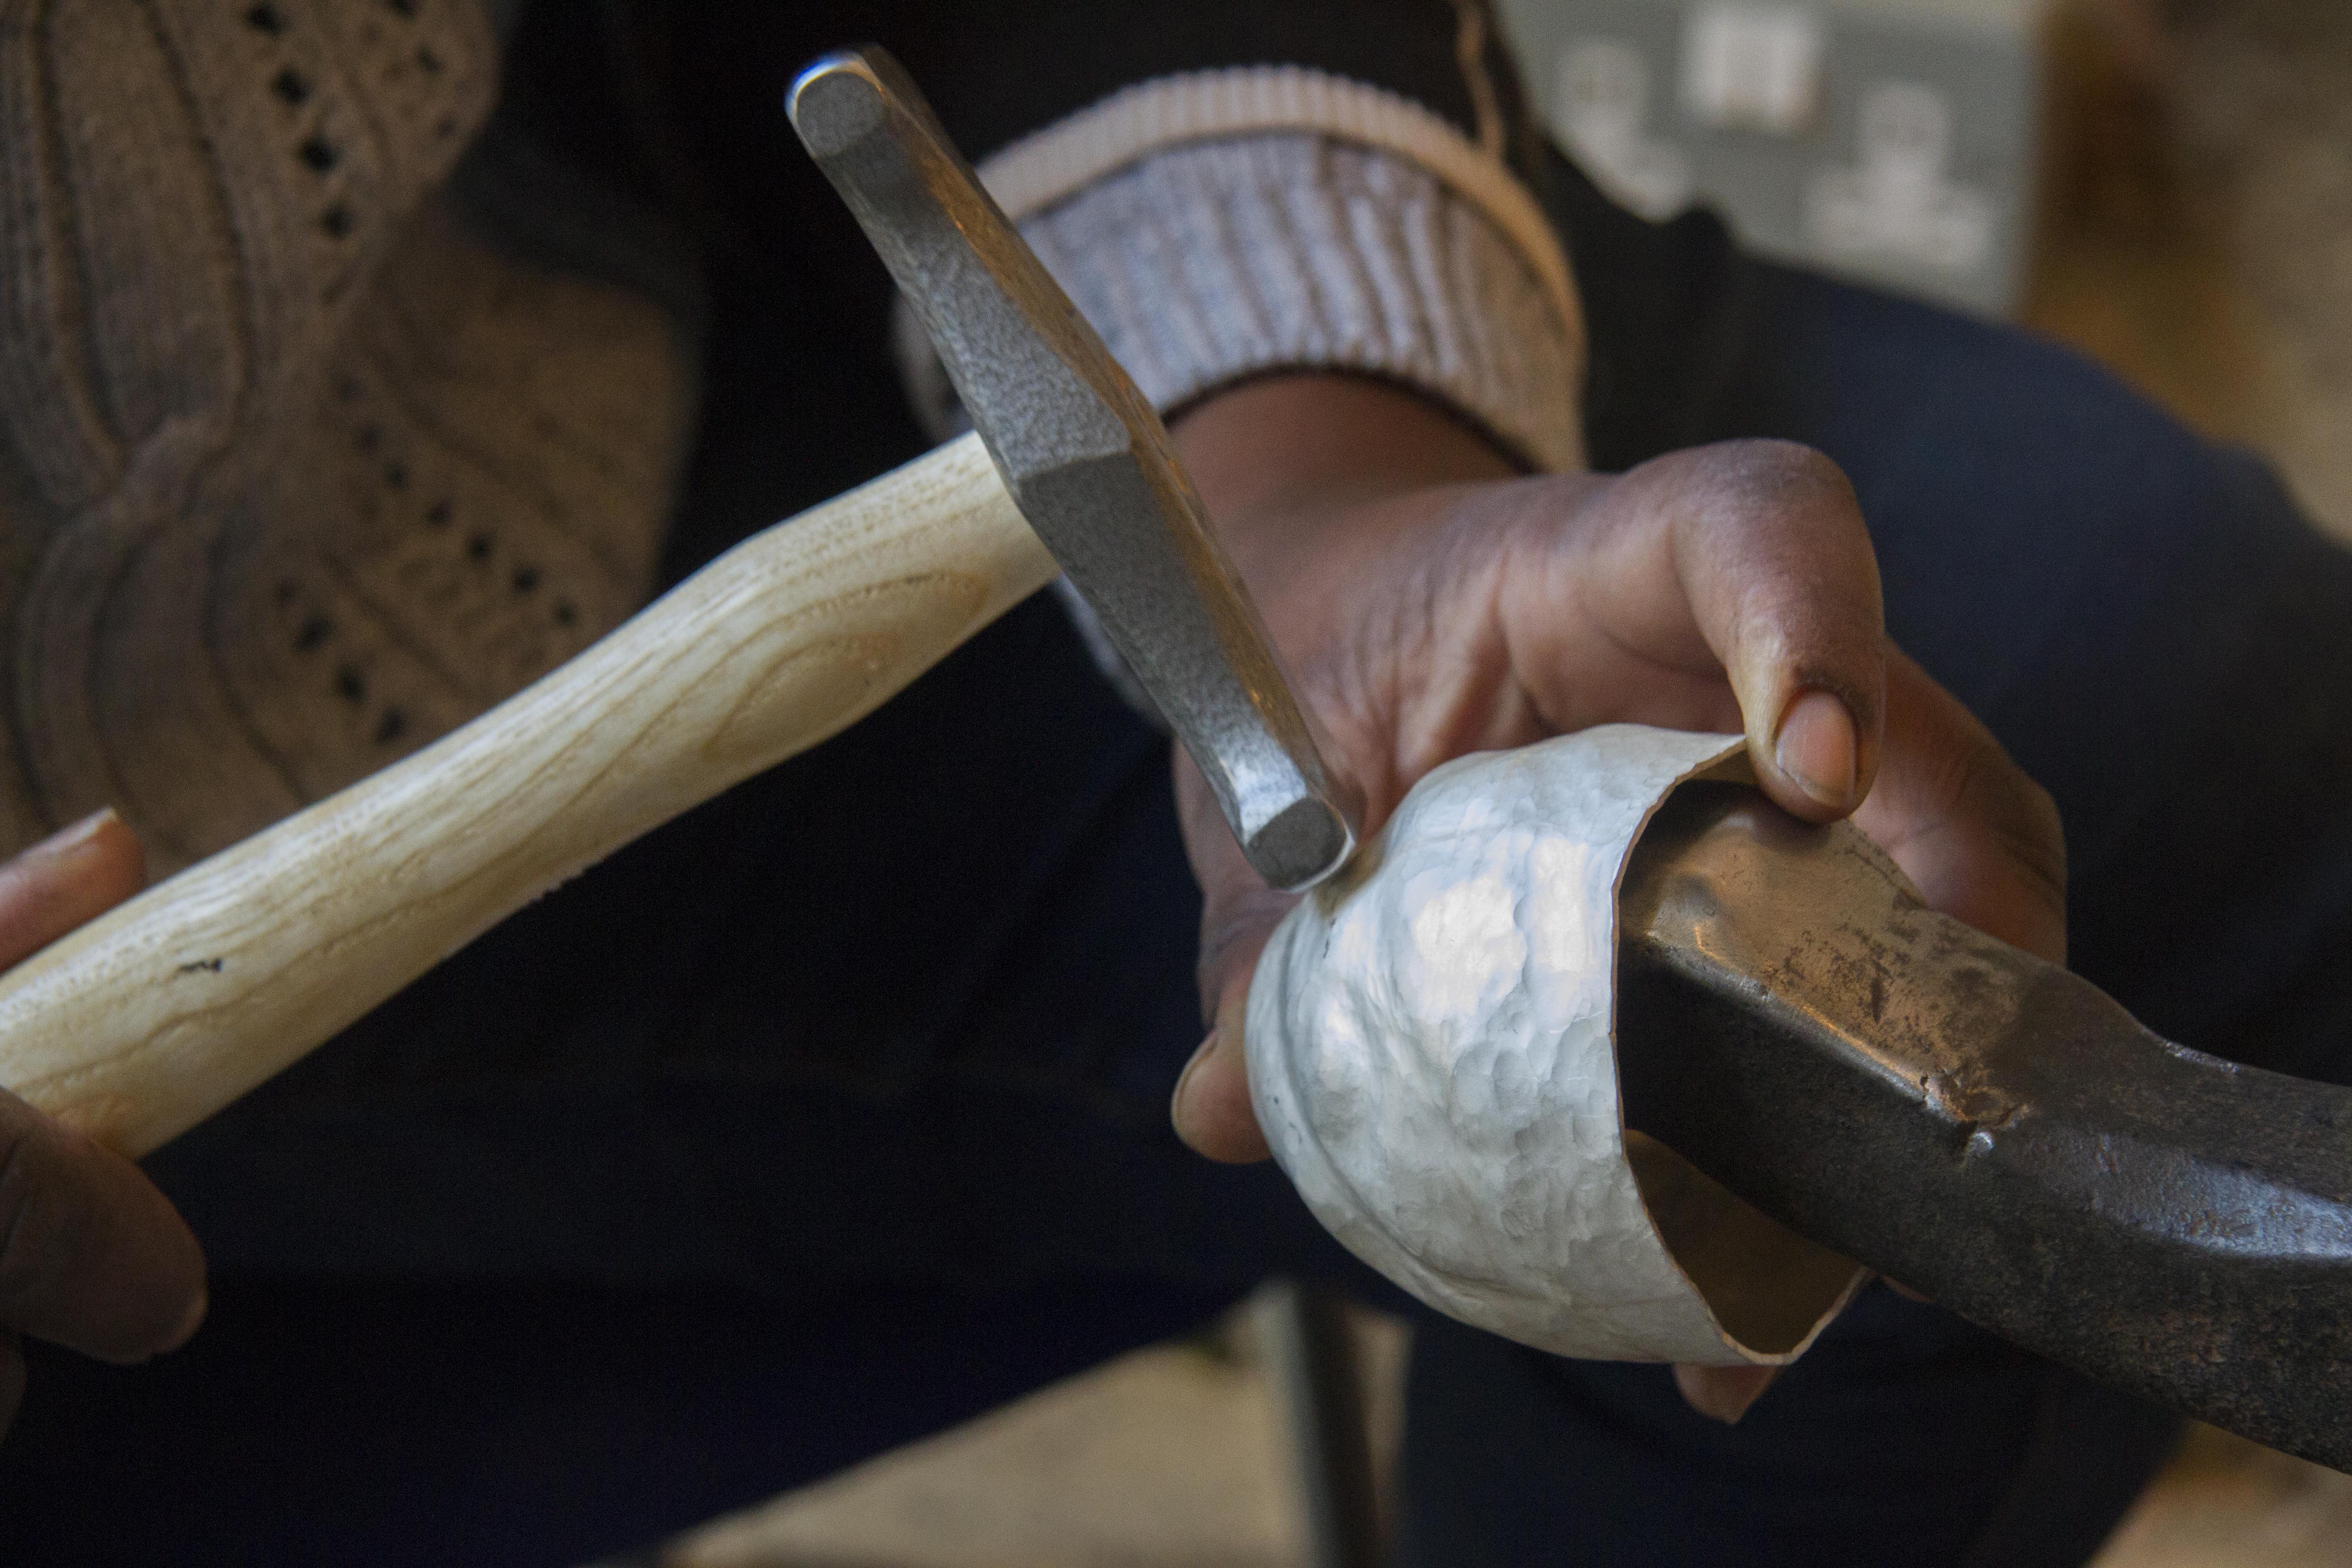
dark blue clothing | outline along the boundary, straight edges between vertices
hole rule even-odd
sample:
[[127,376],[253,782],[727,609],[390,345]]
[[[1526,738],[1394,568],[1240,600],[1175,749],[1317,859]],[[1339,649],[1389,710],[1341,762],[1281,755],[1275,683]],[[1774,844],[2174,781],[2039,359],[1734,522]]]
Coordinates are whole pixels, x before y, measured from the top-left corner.
[[[1803,440],[1839,460],[1855,485],[1881,563],[1890,629],[2053,793],[2068,832],[2071,963],[2170,1037],[2252,1063],[2343,1082],[2352,1064],[2352,556],[2315,535],[2261,464],[2200,442],[2076,356],[2014,332],[1737,256],[1704,216],[1656,229],[1613,211],[1564,166],[1550,196],[1577,265],[1596,351],[1589,431],[1600,466],[1619,468],[1680,445],[1748,435]],[[2172,1420],[1876,1287],[1732,1430],[1690,1414],[1660,1368],[1561,1362],[1443,1321],[1417,1330],[1408,1404],[1403,1554],[1412,1563],[1624,1563],[2069,1564],[2087,1557],[2170,1446]]]
[[[1173,1142],[1164,1104],[1200,1030],[1191,978],[1198,907],[1171,818],[1165,750],[1097,679],[1056,610],[1031,602],[854,730],[657,833],[494,931],[338,1041],[150,1162],[212,1253],[215,1314],[187,1351],[131,1373],[37,1351],[26,1415],[0,1452],[0,1563],[568,1563],[618,1550],[815,1475],[1204,1317],[1273,1269],[1320,1275],[1393,1304],[1308,1218],[1276,1169],[1210,1166]],[[1536,171],[1572,248],[1594,344],[1590,435],[1604,467],[1734,434],[1782,436],[1824,447],[1853,478],[1880,552],[1893,630],[2057,795],[2072,844],[2074,962],[2160,1031],[2207,1049],[2332,1078],[2352,1066],[2352,560],[2315,540],[2257,464],[2201,444],[2079,359],[2012,332],[1741,258],[1709,219],[1641,224],[1558,163]],[[1659,1368],[1566,1363],[1434,1321],[1416,1340],[1408,1432],[1403,1547],[1412,1563],[2079,1563],[2162,1453],[2172,1425],[1927,1308],[1874,1290],[1735,1429],[1693,1417]],[[709,415],[676,548],[680,569],[741,532],[910,455],[917,445],[879,353],[880,286],[814,196],[772,233],[709,246]],[[687,138],[730,211],[757,210],[758,161],[730,166]],[[726,133],[732,100],[683,123]]]

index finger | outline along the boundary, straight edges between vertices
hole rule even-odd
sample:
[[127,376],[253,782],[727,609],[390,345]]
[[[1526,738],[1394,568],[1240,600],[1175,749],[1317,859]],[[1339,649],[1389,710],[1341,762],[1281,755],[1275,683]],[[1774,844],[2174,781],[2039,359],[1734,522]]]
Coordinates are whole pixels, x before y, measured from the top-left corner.
[[1538,552],[1529,568],[1510,574],[1506,590],[1523,597],[1509,617],[1530,657],[1518,662],[1549,721],[1563,730],[1613,719],[1743,729],[1763,789],[1788,811],[1817,823],[1848,815],[1870,793],[1883,737],[1886,648],[1879,580],[1870,540],[1850,485],[1833,462],[1809,448],[1775,441],[1738,441],[1677,452],[1640,466],[1586,496],[1573,519],[1519,530]]
[[108,1361],[132,1362],[174,1348],[194,1331],[205,1310],[205,1263],[197,1244],[173,1205],[133,1164],[8,1095],[0,1093],[0,1324]]

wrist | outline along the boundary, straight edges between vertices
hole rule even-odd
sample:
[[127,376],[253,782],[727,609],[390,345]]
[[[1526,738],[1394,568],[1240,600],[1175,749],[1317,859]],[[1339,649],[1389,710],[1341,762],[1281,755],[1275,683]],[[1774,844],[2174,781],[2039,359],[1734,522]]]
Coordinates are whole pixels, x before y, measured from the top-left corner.
[[1222,541],[1244,571],[1276,539],[1297,543],[1330,518],[1391,497],[1438,486],[1511,478],[1520,471],[1498,447],[1439,405],[1402,387],[1362,376],[1299,372],[1238,383],[1195,404],[1171,422],[1171,436]]

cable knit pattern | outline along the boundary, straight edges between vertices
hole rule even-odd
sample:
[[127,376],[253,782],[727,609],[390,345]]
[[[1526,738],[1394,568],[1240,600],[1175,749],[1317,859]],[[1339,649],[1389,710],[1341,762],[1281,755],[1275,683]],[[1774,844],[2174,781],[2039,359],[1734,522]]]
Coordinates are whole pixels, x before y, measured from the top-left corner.
[[1265,134],[1176,146],[1133,163],[1022,222],[1022,231],[1152,402],[1170,410],[1232,381],[1287,367],[1339,369],[1391,378],[1437,397],[1471,419],[1529,467],[1556,469],[1580,465],[1580,334],[1560,314],[1536,270],[1477,205],[1426,168],[1390,153],[1311,133]]
[[489,250],[431,196],[488,114],[497,80],[496,40],[476,0],[0,0],[0,637],[14,684],[0,695],[0,852],[104,803],[126,811],[164,870],[210,851],[393,759],[530,679],[616,621],[646,591],[689,402],[683,353],[660,310],[623,292],[520,264]]

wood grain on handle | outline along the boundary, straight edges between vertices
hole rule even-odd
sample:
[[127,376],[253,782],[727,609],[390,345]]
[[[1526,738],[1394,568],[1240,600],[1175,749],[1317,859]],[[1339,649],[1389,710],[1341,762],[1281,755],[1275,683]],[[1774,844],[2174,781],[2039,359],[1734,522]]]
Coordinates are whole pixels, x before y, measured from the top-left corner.
[[679,813],[838,731],[902,689],[962,641],[1054,576],[1054,562],[1017,512],[977,438],[968,437],[741,543],[544,679],[410,757],[152,889],[0,977],[0,1082],[124,1153],[143,1154],[283,1068],[512,911]]

